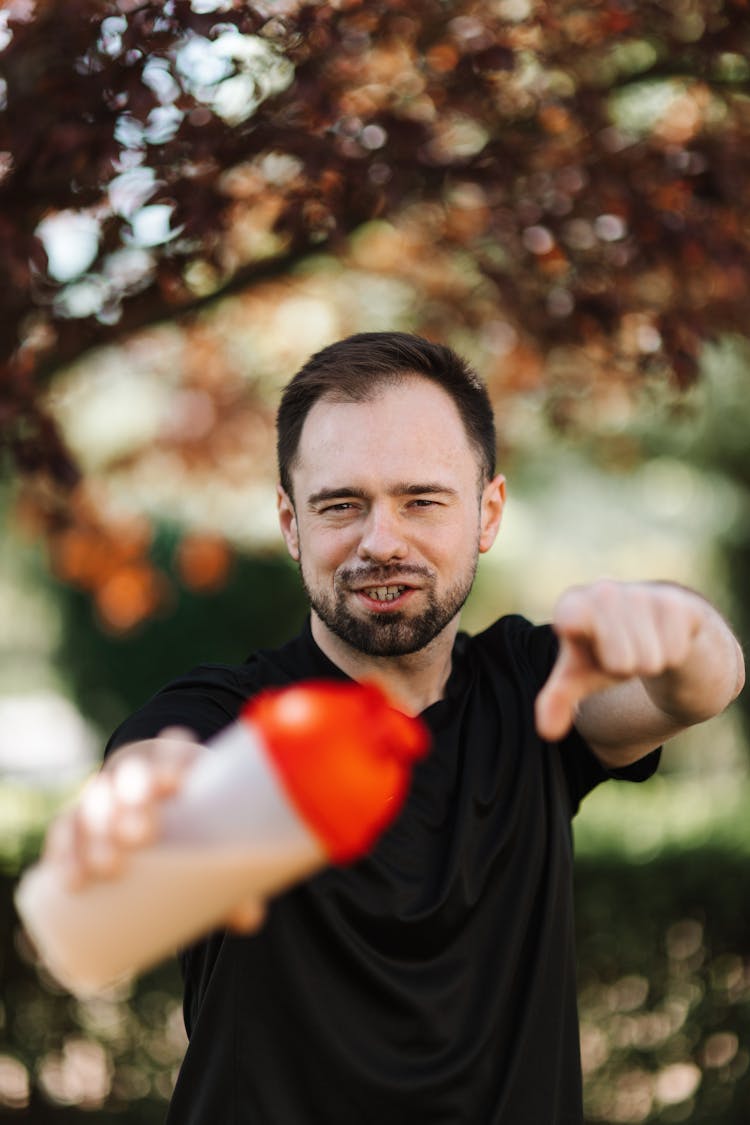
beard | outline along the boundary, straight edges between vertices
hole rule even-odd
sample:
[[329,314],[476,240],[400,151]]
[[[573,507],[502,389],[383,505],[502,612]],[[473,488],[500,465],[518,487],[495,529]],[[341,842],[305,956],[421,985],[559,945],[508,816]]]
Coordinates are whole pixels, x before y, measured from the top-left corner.
[[[473,565],[439,598],[435,590],[435,575],[426,567],[376,566],[354,570],[346,569],[337,573],[332,594],[315,591],[307,583],[301,558],[300,569],[302,581],[312,609],[330,631],[353,648],[368,656],[393,657],[411,654],[424,649],[459,613],[471,590],[476,572],[477,560],[475,556]],[[427,605],[421,613],[413,616],[401,611],[384,614],[375,613],[363,616],[354,613],[347,607],[347,595],[353,586],[409,584],[409,577],[419,577],[420,591],[427,594]]]

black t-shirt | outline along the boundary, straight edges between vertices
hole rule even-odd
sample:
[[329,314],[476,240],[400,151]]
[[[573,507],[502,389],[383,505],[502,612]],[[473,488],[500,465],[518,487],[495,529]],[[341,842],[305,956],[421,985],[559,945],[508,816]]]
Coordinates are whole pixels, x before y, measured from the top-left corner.
[[[554,661],[558,645],[550,628],[509,615],[475,638],[459,634],[445,697],[422,713],[433,734],[433,750],[417,765],[405,808],[368,857],[348,867],[333,867],[272,901],[264,928],[250,937],[216,933],[182,955],[189,1043],[168,1116],[169,1125],[509,1125],[582,1125],[573,925],[571,819],[584,795],[609,775],[575,732],[559,744],[544,743],[534,731],[533,702]],[[167,687],[117,730],[107,749],[156,734],[165,725],[185,724],[206,740],[234,718],[245,699],[263,687],[312,678],[348,678],[317,648],[308,625],[300,636],[279,650],[259,652],[241,666],[203,666]],[[657,767],[656,753],[618,775],[642,781]]]

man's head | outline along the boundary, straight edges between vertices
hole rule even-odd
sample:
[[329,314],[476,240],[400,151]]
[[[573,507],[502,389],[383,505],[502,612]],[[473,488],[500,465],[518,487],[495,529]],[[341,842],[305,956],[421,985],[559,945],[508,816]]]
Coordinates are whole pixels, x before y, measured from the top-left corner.
[[285,388],[277,416],[277,453],[281,486],[289,496],[293,496],[292,473],[305,420],[314,404],[324,398],[340,402],[362,402],[372,399],[382,387],[399,383],[406,377],[416,375],[436,383],[452,398],[464,425],[470,443],[477,454],[481,485],[494,477],[495,467],[496,437],[492,407],[485,386],[467,362],[449,348],[405,332],[360,333],[328,346],[311,357]]
[[[371,656],[393,657],[421,651],[446,630],[455,633],[459,612],[472,585],[478,554],[490,548],[499,527],[504,498],[503,477],[493,477],[494,431],[486,391],[474,375],[448,351],[449,387],[437,372],[437,359],[445,350],[409,337],[375,335],[342,342],[342,349],[355,348],[351,371],[328,362],[313,359],[287,389],[278,418],[282,484],[279,490],[280,524],[289,552],[299,563],[312,608],[314,634]],[[376,343],[374,368],[368,365],[370,338]],[[425,369],[413,370],[419,359]]]

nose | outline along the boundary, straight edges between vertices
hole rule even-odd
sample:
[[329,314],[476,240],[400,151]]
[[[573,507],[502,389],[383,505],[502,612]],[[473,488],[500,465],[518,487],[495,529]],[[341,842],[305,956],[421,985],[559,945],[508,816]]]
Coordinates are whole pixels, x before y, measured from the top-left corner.
[[357,552],[359,558],[382,563],[404,559],[408,553],[408,547],[397,513],[383,506],[373,505],[369,513],[358,545]]

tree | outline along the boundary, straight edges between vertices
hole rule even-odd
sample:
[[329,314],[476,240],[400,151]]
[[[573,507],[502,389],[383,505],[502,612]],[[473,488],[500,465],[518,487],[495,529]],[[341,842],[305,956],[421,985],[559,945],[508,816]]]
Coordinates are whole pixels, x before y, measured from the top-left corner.
[[[274,0],[165,0],[8,0],[0,14],[0,360],[4,366],[0,412],[4,441],[26,483],[23,510],[53,538],[84,529],[88,558],[98,542],[106,555],[118,541],[137,568],[149,538],[140,525],[116,537],[75,461],[50,398],[63,368],[98,344],[125,340],[155,322],[179,322],[193,359],[180,368],[188,389],[203,394],[217,423],[198,439],[174,438],[171,446],[188,467],[211,460],[228,414],[255,414],[265,457],[272,411],[262,381],[223,379],[221,355],[202,315],[231,293],[259,301],[308,260],[327,254],[341,264],[403,282],[415,296],[410,326],[427,334],[461,342],[479,364],[498,404],[519,393],[541,394],[557,427],[583,426],[654,379],[685,387],[695,378],[703,342],[721,332],[747,333],[750,203],[742,190],[750,169],[750,28],[745,0],[701,0],[688,6],[605,0],[542,3],[535,0]],[[142,606],[158,602],[158,589],[142,575]],[[211,376],[196,379],[195,350]]]

